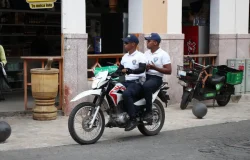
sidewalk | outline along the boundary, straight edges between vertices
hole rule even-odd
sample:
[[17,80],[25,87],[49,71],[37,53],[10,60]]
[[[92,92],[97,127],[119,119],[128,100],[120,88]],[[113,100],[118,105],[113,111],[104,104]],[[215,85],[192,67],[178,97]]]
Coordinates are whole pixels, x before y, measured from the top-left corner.
[[[8,122],[12,128],[12,134],[6,143],[0,144],[0,151],[34,148],[50,147],[57,146],[77,144],[72,139],[69,134],[67,126],[68,117],[62,116],[58,116],[57,120],[51,121],[37,121],[33,120],[31,116],[18,116],[14,117],[0,118],[0,121],[4,120]],[[166,131],[201,126],[223,123],[231,122],[235,122],[245,120],[250,120],[250,102],[241,102],[239,103],[233,103],[229,104],[225,107],[220,107],[216,106],[213,109],[212,105],[208,105],[208,112],[204,119],[197,119],[192,113],[191,107],[185,110],[180,110],[179,105],[172,105],[165,109],[166,113],[166,117],[165,124],[161,132]],[[140,135],[142,134],[136,129],[130,132],[124,132],[124,129],[114,128],[110,129],[106,127],[104,133],[102,137],[99,141],[112,140],[116,140],[125,137]]]

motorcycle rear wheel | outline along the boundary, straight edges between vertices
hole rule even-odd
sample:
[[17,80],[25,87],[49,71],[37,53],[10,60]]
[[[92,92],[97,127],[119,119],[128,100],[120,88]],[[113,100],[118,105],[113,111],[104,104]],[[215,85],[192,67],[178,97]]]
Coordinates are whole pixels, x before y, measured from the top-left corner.
[[[105,119],[103,113],[101,109],[99,109],[99,112],[98,112],[92,128],[91,129],[89,124],[91,121],[95,112],[95,104],[89,102],[85,102],[77,105],[72,111],[69,116],[68,123],[68,129],[71,136],[76,142],[82,145],[91,144],[93,144],[97,142],[101,137],[104,131],[105,125]],[[80,115],[80,118],[82,118],[82,120],[76,119],[76,117],[79,113],[81,114],[83,113],[83,109],[85,109],[87,114],[85,117],[82,115]],[[76,130],[76,121],[80,123],[80,127],[77,127],[78,128],[83,130],[79,133]],[[94,137],[88,138],[87,139],[88,132],[92,137],[94,133]],[[96,128],[97,130],[96,135],[94,132]]]
[[221,106],[226,106],[229,102],[231,98],[231,95],[226,95],[228,96],[224,95],[226,96],[224,100],[217,100],[219,99],[216,100],[218,105]]
[[[152,107],[153,113],[153,121],[152,125],[148,125],[144,124],[143,123],[138,125],[138,129],[143,135],[148,136],[153,136],[158,134],[161,130],[164,124],[165,120],[165,113],[164,108],[162,104],[159,100],[156,99],[153,103],[153,109]],[[156,125],[156,127],[153,127],[153,129],[148,128],[153,126]]]

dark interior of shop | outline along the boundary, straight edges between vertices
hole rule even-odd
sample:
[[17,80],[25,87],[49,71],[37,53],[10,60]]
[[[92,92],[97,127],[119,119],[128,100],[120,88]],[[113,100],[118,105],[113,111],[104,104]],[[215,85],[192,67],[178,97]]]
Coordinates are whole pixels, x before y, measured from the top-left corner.
[[6,57],[8,62],[6,66],[6,70],[8,77],[9,82],[12,89],[23,89],[23,64],[20,58],[22,56],[56,56],[61,55],[61,5],[60,1],[56,1],[54,9],[44,9],[34,10],[30,9],[29,4],[24,0],[2,0],[0,11],[0,43],[4,48]]
[[[114,9],[111,8],[109,0],[87,0],[86,3],[86,7],[87,15],[86,24],[88,36],[88,42],[89,48],[88,53],[90,54],[103,53],[123,53],[123,47],[121,39],[126,33],[127,35],[127,24],[123,24],[123,19],[127,19],[128,7],[128,0],[119,0]],[[98,44],[101,36],[101,48],[102,49],[98,48],[97,42]],[[110,12],[114,12],[116,13],[114,14],[110,14]]]
[[[55,4],[53,9],[30,9],[29,4],[24,0],[0,0],[0,43],[3,47],[5,52],[6,58],[8,63],[6,64],[5,69],[7,77],[11,91],[7,90],[2,91],[4,95],[5,100],[0,102],[0,112],[9,111],[20,111],[24,110],[24,81],[23,62],[20,57],[23,56],[61,56],[61,0],[57,0]],[[30,87],[28,87],[28,100],[30,106],[34,105],[32,97],[30,91]],[[28,65],[28,69],[35,67],[40,68],[42,64],[37,64],[37,62]],[[56,62],[53,67],[57,67]],[[30,75],[28,75],[29,79],[30,81]]]
[[[57,0],[54,5],[54,8],[50,9],[30,9],[29,4],[24,0],[0,0],[0,43],[4,48],[8,63],[5,67],[10,87],[12,91],[2,91],[5,95],[5,101],[0,101],[0,112],[16,110],[24,110],[23,101],[24,90],[23,71],[23,61],[19,58],[22,56],[61,56],[61,0]],[[123,24],[123,20],[127,21],[128,5],[128,0],[120,0],[113,9],[109,0],[86,0],[86,31],[88,35],[88,54],[123,53],[123,45],[121,39],[123,37],[127,34],[127,23]],[[30,87],[28,87],[28,106],[31,107],[34,105],[31,94]],[[40,68],[42,65],[35,62],[28,65],[28,70],[32,68]],[[58,68],[58,63],[54,63],[53,67]],[[28,73],[28,80],[30,83],[30,74]],[[104,65],[105,65],[105,62],[99,62]],[[117,14],[109,14],[114,12]]]
[[[184,35],[185,33],[184,46],[184,55],[203,54],[209,54],[209,45],[210,25],[210,0],[183,0],[182,17],[182,31]],[[184,62],[184,66],[189,64]]]

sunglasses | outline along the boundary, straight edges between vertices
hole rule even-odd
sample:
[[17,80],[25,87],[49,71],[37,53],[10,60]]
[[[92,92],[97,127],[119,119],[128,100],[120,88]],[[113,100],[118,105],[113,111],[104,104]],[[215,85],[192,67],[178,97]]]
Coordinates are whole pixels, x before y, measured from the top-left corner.
[[[158,42],[154,40],[147,40],[147,43],[150,43],[150,42]],[[158,43],[159,43],[159,42]]]

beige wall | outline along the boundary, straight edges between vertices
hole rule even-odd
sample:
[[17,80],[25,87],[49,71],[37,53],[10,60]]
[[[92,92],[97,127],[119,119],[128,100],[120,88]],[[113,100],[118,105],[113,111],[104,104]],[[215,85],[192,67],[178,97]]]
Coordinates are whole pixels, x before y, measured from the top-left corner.
[[143,0],[143,33],[147,33],[156,32],[162,34],[168,33],[167,32],[167,0]]

